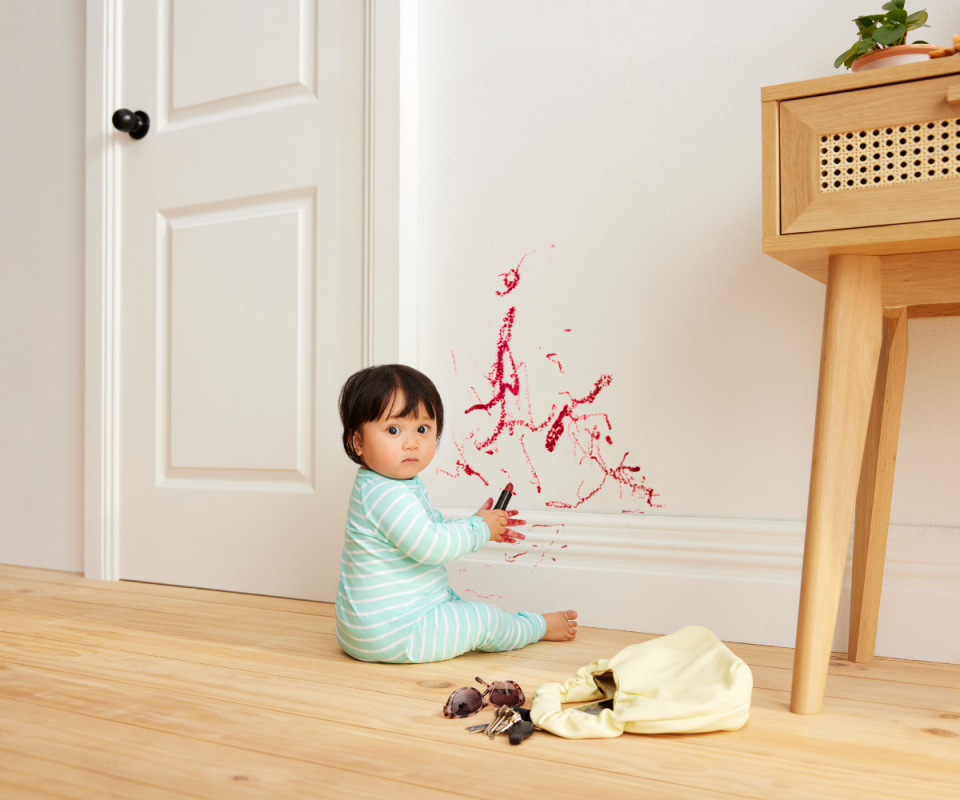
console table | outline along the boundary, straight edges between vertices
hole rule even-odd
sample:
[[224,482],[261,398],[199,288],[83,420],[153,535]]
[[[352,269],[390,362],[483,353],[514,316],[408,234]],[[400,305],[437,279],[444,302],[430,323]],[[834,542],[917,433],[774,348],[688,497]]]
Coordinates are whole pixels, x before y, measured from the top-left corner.
[[855,508],[856,518],[848,659],[860,662],[873,660],[907,356],[907,322],[910,318],[960,315],[960,56],[762,88],[763,162],[763,252],[827,285],[827,289],[791,701],[791,711],[801,714],[820,713]]

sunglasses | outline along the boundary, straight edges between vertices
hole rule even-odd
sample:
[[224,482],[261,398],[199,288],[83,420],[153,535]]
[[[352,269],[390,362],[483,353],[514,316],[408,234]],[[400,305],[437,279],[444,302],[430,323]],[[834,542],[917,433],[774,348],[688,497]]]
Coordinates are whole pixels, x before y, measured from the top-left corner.
[[525,701],[525,696],[519,685],[512,681],[498,681],[489,684],[478,677],[474,679],[487,688],[482,694],[476,687],[465,687],[455,690],[448,699],[444,707],[444,716],[448,718],[462,718],[470,716],[480,711],[488,705],[505,706],[521,706]]

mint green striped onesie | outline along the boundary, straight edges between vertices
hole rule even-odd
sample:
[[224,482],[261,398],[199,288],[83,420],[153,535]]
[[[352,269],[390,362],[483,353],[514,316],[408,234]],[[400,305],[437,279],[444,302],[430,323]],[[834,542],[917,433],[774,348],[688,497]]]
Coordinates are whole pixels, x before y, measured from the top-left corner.
[[490,604],[462,600],[449,586],[445,565],[479,549],[491,539],[488,527],[478,515],[463,519],[444,519],[430,504],[421,478],[394,480],[364,468],[360,468],[350,497],[336,606],[337,640],[344,651],[358,660],[397,663],[418,663],[442,661],[472,650],[498,652],[520,648],[542,638],[547,628],[542,614],[524,612],[510,613]]

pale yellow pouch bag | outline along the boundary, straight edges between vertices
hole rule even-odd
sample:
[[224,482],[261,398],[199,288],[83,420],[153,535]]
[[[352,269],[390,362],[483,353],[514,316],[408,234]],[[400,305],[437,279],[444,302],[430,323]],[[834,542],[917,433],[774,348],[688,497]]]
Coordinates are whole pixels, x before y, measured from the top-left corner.
[[[672,634],[626,647],[612,658],[598,660],[580,670],[566,683],[544,683],[537,689],[531,712],[533,725],[566,738],[613,738],[625,732],[653,734],[674,733],[695,733],[740,729],[748,719],[752,687],[752,674],[748,666],[736,656],[708,629],[700,626],[687,626]],[[561,704],[582,703],[564,710]]]

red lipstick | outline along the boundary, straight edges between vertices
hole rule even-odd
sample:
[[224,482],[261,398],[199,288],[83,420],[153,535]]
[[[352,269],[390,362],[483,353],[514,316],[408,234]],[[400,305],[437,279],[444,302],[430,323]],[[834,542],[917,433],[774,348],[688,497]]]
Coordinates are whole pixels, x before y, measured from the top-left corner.
[[502,491],[494,508],[494,510],[506,510],[510,500],[512,498],[514,486],[513,486],[512,482],[507,484],[505,488]]

